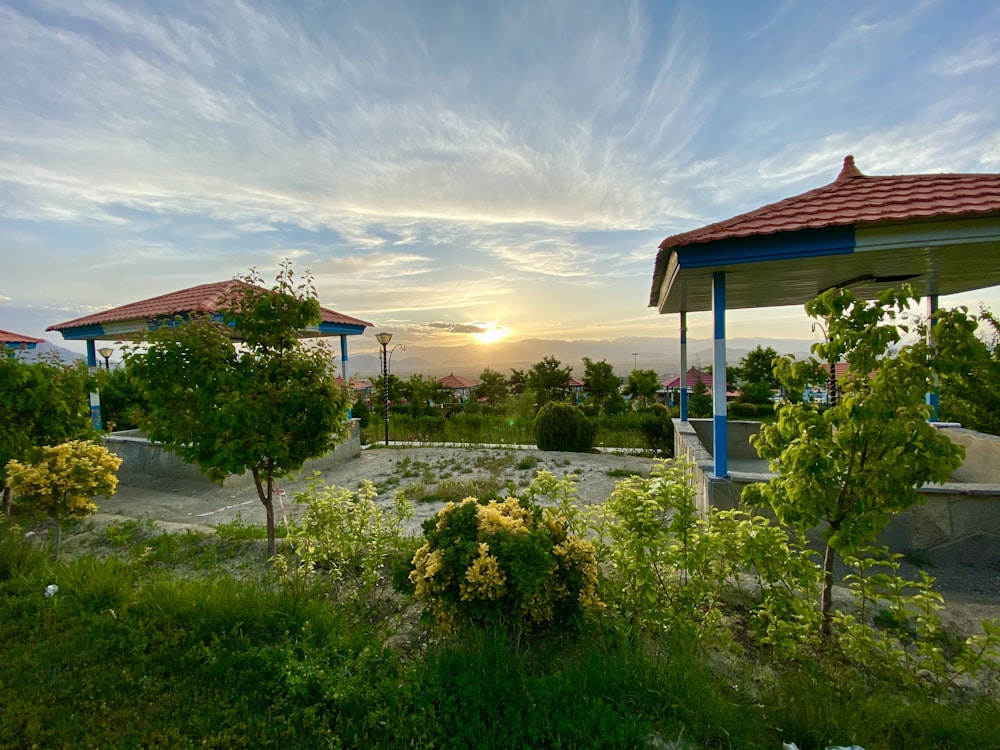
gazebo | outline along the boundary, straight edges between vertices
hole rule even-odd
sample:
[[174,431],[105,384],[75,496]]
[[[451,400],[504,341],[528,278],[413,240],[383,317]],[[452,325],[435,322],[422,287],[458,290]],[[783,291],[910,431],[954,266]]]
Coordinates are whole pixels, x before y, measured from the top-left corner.
[[0,329],[0,345],[11,354],[15,351],[35,349],[38,344],[45,343],[44,339],[23,335]]
[[[937,308],[938,297],[1000,285],[1000,174],[938,174],[883,176],[865,176],[855,165],[853,156],[846,156],[841,172],[832,183],[728,219],[667,238],[660,244],[655,261],[649,304],[661,313],[679,313],[681,373],[687,373],[687,313],[710,310],[714,320],[712,457],[716,479],[727,478],[726,310],[802,304],[830,288],[848,288],[860,298],[872,298],[882,290],[907,282],[927,301],[930,314]],[[680,385],[681,422],[688,421],[686,376]]]
[[[251,285],[239,280],[230,280],[196,286],[128,304],[51,326],[45,330],[60,332],[65,340],[86,340],[88,366],[93,367],[97,365],[96,341],[109,341],[138,340],[157,327],[171,322],[179,318],[185,320],[197,315],[208,315],[221,322],[223,302],[235,287]],[[364,334],[364,329],[373,324],[326,308],[320,307],[321,320],[316,326],[303,330],[300,335],[305,338],[339,336],[343,378],[347,378],[348,353],[347,336]],[[100,430],[101,422],[99,401],[94,393],[91,398],[91,414],[96,428]],[[239,332],[234,330],[233,338],[239,340]]]

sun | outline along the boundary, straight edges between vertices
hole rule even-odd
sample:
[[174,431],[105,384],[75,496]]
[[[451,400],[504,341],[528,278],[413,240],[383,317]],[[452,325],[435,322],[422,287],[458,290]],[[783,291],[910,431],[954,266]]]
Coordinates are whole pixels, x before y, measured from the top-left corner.
[[485,344],[491,344],[496,343],[504,339],[510,333],[510,329],[505,326],[497,326],[494,324],[475,334],[478,343]]

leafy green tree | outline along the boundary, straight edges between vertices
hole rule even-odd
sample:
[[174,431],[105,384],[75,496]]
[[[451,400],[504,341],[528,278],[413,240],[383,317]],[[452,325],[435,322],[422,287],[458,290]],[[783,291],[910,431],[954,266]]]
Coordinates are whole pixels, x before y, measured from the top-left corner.
[[[304,346],[298,337],[304,329],[319,322],[321,313],[310,278],[296,286],[291,267],[284,263],[272,290],[261,289],[256,271],[238,279],[224,303],[222,326],[206,317],[155,329],[144,354],[139,348],[126,353],[126,361],[142,391],[148,410],[142,422],[150,437],[199,467],[214,479],[250,471],[267,517],[268,552],[276,553],[273,503],[274,479],[301,468],[305,460],[324,454],[345,436],[349,394],[335,383],[334,359],[322,345]],[[234,333],[242,340],[238,349],[230,336]]]
[[659,389],[660,385],[658,376],[655,370],[648,369],[632,370],[629,374],[626,386],[626,393],[641,401],[644,406],[648,405],[651,400],[655,399],[656,394]]
[[527,389],[532,392],[539,407],[550,401],[562,401],[567,399],[569,392],[568,382],[572,375],[572,367],[562,367],[560,361],[550,355],[532,366],[526,375]]
[[477,398],[485,398],[488,405],[492,407],[500,406],[507,397],[508,393],[507,381],[501,373],[486,367],[479,376],[479,385],[476,387],[475,392]]
[[1000,322],[990,310],[982,309],[980,315],[980,329],[986,329],[986,341],[981,340],[982,350],[979,357],[966,368],[942,377],[940,391],[940,416],[942,420],[959,422],[967,428],[1000,436]]
[[769,506],[782,522],[801,531],[826,524],[822,533],[826,542],[822,599],[823,633],[830,634],[834,556],[852,554],[882,531],[894,513],[907,509],[919,499],[918,488],[925,483],[945,481],[961,463],[964,451],[930,423],[925,394],[934,382],[934,372],[950,373],[964,366],[976,355],[975,322],[964,310],[941,310],[936,315],[934,352],[928,347],[922,323],[913,328],[921,337],[913,343],[900,344],[910,329],[900,317],[916,299],[908,286],[901,291],[887,290],[871,303],[857,299],[845,289],[829,290],[807,304],[806,313],[823,321],[828,339],[811,347],[816,359],[798,362],[788,358],[777,360],[777,374],[784,387],[797,391],[822,373],[822,362],[847,361],[848,369],[841,382],[842,395],[837,404],[823,411],[801,403],[783,403],[774,424],[765,424],[751,442],[777,476],[767,484],[754,484],[744,489],[743,500],[753,506]]
[[774,373],[774,360],[780,356],[774,348],[758,346],[746,354],[741,361],[736,371],[736,382],[743,386],[750,384],[764,384],[769,391],[780,387],[780,383]]
[[4,482],[6,475],[4,467],[10,459],[24,459],[30,449],[44,445],[54,445],[76,439],[87,439],[94,435],[89,409],[89,393],[97,388],[97,379],[88,373],[87,366],[82,360],[72,364],[63,363],[58,357],[43,357],[30,365],[16,357],[0,357],[0,476],[0,484],[3,488],[2,506],[4,515],[10,514],[10,492]]
[[588,398],[594,401],[599,411],[603,410],[605,402],[614,395],[619,393],[619,389],[622,383],[621,377],[615,374],[612,366],[605,361],[595,362],[584,356],[583,361],[585,366],[583,382]]
[[438,395],[439,387],[437,380],[430,376],[417,373],[412,374],[407,380],[399,383],[397,390],[393,388],[392,376],[390,372],[390,394],[399,393],[401,397],[410,402],[410,415],[420,416],[430,412],[429,402],[436,400],[440,400]]
[[695,383],[692,389],[689,404],[690,417],[701,418],[711,417],[713,412],[713,401],[712,396],[704,382],[699,379]]
[[109,432],[116,430],[133,429],[138,426],[138,419],[143,410],[140,391],[132,381],[127,368],[117,368],[109,372],[98,371],[101,411],[105,429]]
[[508,379],[508,390],[512,395],[519,396],[523,394],[528,389],[527,375],[524,371],[512,368],[510,377]]

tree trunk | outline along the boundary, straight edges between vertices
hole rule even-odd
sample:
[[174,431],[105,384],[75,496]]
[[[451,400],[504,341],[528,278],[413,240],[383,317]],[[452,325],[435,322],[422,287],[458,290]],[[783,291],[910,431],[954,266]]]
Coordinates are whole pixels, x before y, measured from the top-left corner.
[[834,551],[830,544],[828,543],[825,550],[823,573],[823,585],[821,609],[822,619],[821,632],[823,636],[830,636],[832,633],[831,620],[832,622],[832,599]]
[[265,508],[268,550],[268,556],[273,557],[276,553],[275,526],[273,504],[273,459],[268,459],[266,467],[266,483],[261,479],[259,467],[255,465],[252,469],[252,474],[258,493],[259,498]]
[[5,518],[9,519],[11,514],[11,496],[12,492],[10,488],[5,486],[2,493],[2,513]]

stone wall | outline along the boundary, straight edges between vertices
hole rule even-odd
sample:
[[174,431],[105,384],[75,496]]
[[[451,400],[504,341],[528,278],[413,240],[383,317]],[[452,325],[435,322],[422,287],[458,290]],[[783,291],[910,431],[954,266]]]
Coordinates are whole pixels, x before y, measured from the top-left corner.
[[[119,481],[126,485],[151,487],[161,484],[166,480],[212,483],[217,486],[238,487],[252,485],[253,479],[250,471],[240,475],[232,475],[220,482],[213,482],[195,465],[187,463],[158,443],[151,443],[138,429],[112,433],[104,438],[104,442],[109,451],[121,457],[123,461],[118,473]],[[301,471],[304,476],[361,455],[360,429],[358,420],[351,420],[347,439],[324,456],[306,461]]]

